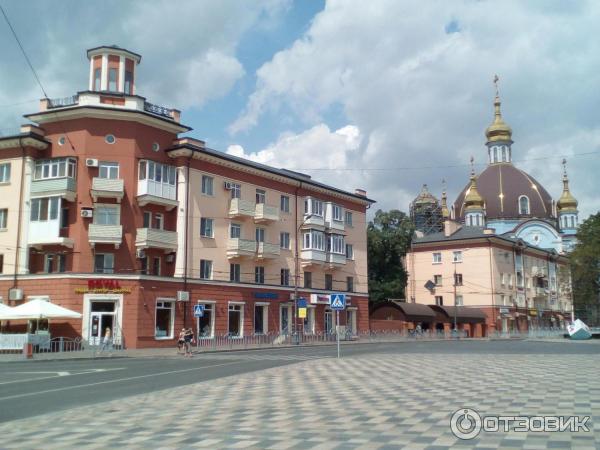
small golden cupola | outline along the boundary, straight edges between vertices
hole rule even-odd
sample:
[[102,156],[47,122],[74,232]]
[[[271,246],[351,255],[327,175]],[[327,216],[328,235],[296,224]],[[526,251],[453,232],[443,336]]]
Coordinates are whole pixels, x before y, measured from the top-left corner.
[[575,198],[571,193],[569,187],[569,181],[566,170],[566,159],[563,159],[563,191],[557,203],[557,210],[560,212],[577,212],[578,201]]
[[494,104],[495,113],[493,122],[487,128],[485,133],[488,143],[501,142],[508,142],[512,143],[512,130],[510,126],[504,122],[501,111],[501,104],[498,86],[498,77],[497,74],[494,78],[496,93]]
[[444,220],[449,218],[450,216],[449,210],[447,204],[447,196],[445,184],[445,181],[443,182],[444,186],[441,198],[441,207],[442,217]]
[[473,163],[474,159],[471,156],[471,164],[472,166],[470,180],[470,185],[466,193],[464,200],[465,210],[484,209],[485,203],[483,198],[477,190],[476,179]]

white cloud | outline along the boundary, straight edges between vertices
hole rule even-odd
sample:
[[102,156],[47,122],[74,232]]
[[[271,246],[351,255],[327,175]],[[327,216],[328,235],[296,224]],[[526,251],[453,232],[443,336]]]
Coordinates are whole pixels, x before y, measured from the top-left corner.
[[[600,62],[600,40],[589,38],[595,35],[600,18],[600,4],[590,1],[566,5],[562,2],[447,2],[443,1],[421,2],[383,0],[366,4],[360,0],[331,0],[314,19],[306,33],[288,48],[279,52],[257,71],[257,82],[244,110],[229,128],[231,133],[248,132],[260,125],[264,115],[287,107],[309,131],[326,122],[332,108],[341,108],[346,120],[361,130],[361,144],[352,150],[350,159],[340,159],[334,167],[328,153],[316,154],[311,168],[355,167],[384,169],[358,173],[365,186],[382,207],[407,209],[407,199],[415,196],[424,181],[439,192],[443,177],[448,181],[450,196],[457,194],[468,180],[468,161],[471,154],[480,165],[488,162],[483,132],[492,119],[493,90],[491,80],[494,73],[500,74],[504,117],[514,130],[514,159],[528,159],[534,148],[548,148],[547,156],[565,153],[561,143],[571,143],[573,154],[599,149],[595,138],[600,131],[597,113],[600,95],[596,85]],[[573,158],[570,167],[572,192],[579,197],[583,217],[599,208],[592,180],[600,168],[600,156]],[[560,157],[524,166],[556,196],[560,194]],[[287,152],[287,161],[305,165],[302,152],[291,153],[280,145],[270,149],[275,152]],[[439,167],[425,170],[401,170],[406,167]],[[282,157],[274,154],[270,158],[283,162]]]

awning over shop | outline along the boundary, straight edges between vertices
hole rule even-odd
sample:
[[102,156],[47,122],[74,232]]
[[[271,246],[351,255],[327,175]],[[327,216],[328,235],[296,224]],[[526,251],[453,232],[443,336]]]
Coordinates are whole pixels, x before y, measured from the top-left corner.
[[445,306],[431,305],[429,306],[432,310],[440,313],[447,318],[449,322],[453,321],[456,314],[456,319],[457,323],[485,323],[487,317],[484,311],[480,309],[461,306]]
[[389,301],[381,302],[374,305],[370,312],[370,319],[375,320],[398,320],[406,322],[433,322],[435,318],[435,313],[429,306],[421,304],[395,301]]
[[399,307],[406,318],[406,321],[413,322],[432,322],[435,318],[435,313],[429,306],[421,304],[413,303],[397,303],[396,305]]

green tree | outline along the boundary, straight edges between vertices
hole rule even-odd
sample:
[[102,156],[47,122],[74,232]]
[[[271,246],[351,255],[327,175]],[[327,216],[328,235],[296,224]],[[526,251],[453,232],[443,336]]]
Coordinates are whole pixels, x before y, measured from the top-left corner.
[[404,212],[393,210],[386,212],[378,209],[374,218],[368,225],[367,230],[369,291],[371,301],[378,302],[391,298],[405,298],[405,290],[407,275],[403,263],[403,258],[409,249],[414,229],[413,224]]
[[590,325],[595,326],[600,325],[600,212],[591,216],[580,225],[577,234],[578,242],[570,256],[571,273],[573,289],[573,296],[576,318],[580,318]]

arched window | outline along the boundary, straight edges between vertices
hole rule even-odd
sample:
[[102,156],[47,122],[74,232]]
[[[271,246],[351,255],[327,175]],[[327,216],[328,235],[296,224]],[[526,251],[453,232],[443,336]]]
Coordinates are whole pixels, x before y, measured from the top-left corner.
[[530,208],[529,201],[528,197],[523,195],[519,197],[519,214],[522,215],[526,215],[530,214]]
[[569,217],[571,218],[571,228],[575,228],[575,220],[574,216]]
[[507,160],[506,155],[507,157],[506,152],[506,147],[504,146],[502,146],[502,162],[506,162]]

